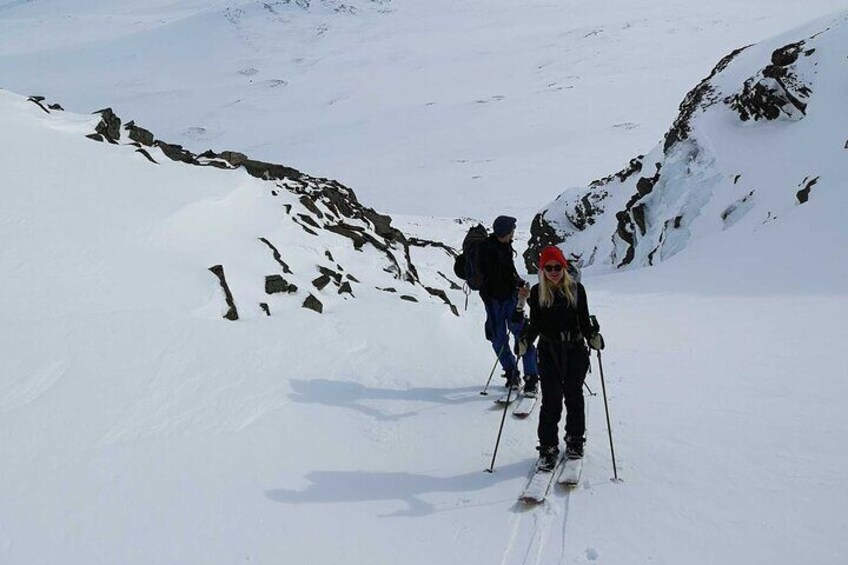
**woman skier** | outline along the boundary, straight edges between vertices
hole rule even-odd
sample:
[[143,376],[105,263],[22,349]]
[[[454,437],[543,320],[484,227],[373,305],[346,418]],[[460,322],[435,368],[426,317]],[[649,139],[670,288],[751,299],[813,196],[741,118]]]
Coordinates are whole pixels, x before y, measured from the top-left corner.
[[539,259],[539,282],[531,288],[529,297],[530,319],[517,348],[521,352],[528,349],[539,336],[538,364],[542,395],[542,402],[538,427],[539,455],[538,469],[553,470],[557,463],[559,451],[558,428],[564,401],[566,410],[566,457],[573,459],[582,458],[584,450],[585,419],[583,385],[589,365],[589,353],[585,343],[596,350],[603,347],[597,325],[590,319],[585,288],[568,273],[568,263],[559,247],[547,246],[541,251]]

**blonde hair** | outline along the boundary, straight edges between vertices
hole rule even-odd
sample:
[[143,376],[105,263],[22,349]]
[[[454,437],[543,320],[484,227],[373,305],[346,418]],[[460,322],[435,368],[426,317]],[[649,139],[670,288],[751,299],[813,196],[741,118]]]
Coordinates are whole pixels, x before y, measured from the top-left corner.
[[550,282],[544,274],[544,269],[540,268],[538,272],[539,282],[539,302],[541,307],[551,307],[554,301],[556,292],[564,296],[571,307],[575,306],[577,301],[576,292],[576,286],[573,279],[566,268],[563,267],[562,272],[563,276],[557,285]]

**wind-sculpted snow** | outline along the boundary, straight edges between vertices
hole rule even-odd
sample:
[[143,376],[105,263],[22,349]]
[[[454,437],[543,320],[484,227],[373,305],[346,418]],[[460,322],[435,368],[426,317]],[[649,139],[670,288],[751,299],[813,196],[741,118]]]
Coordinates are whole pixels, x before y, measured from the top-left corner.
[[[97,111],[100,118],[86,138],[109,144],[120,152],[132,148],[154,167],[170,161],[184,165],[228,171],[243,171],[247,173],[239,184],[247,183],[254,195],[231,194],[234,206],[243,199],[261,198],[264,202],[251,202],[248,206],[267,207],[274,210],[271,222],[258,208],[255,223],[248,211],[234,221],[242,222],[240,233],[231,235],[241,242],[220,241],[221,258],[204,251],[210,262],[206,267],[218,278],[223,294],[220,303],[222,317],[232,320],[261,313],[271,316],[287,302],[293,301],[307,308],[323,314],[325,304],[340,304],[363,294],[380,293],[390,300],[443,303],[458,317],[459,311],[448,295],[459,296],[457,283],[446,276],[456,251],[442,242],[407,236],[392,225],[392,218],[361,204],[351,189],[334,180],[312,177],[290,167],[251,159],[245,154],[233,151],[193,153],[178,145],[161,140],[132,121],[124,123],[110,108]],[[179,241],[191,240],[196,249],[202,246],[195,233],[187,233],[187,227],[205,223],[204,216],[230,213],[213,202],[198,202],[177,211],[165,221],[163,230]],[[46,103],[41,95],[27,99],[48,114],[64,115],[59,105]],[[413,253],[428,257],[443,270],[419,269],[412,260]],[[246,245],[253,248],[250,260],[234,250]]]
[[714,236],[725,230],[755,230],[792,212],[795,206],[815,200],[816,190],[834,190],[848,182],[848,170],[842,138],[848,127],[844,93],[848,85],[844,57],[848,44],[848,15],[844,14],[754,46],[739,48],[722,59],[708,76],[687,95],[680,106],[680,113],[662,142],[647,154],[634,158],[623,171],[592,183],[587,189],[570,189],[542,209],[532,222],[530,246],[524,254],[528,269],[534,270],[534,259],[543,244],[561,244],[573,259],[602,270],[655,264],[680,252],[696,240]]

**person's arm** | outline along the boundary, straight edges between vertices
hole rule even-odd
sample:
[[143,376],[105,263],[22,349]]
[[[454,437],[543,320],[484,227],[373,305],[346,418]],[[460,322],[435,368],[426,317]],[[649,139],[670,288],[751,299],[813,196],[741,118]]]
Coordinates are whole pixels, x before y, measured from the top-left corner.
[[577,314],[579,327],[581,332],[584,337],[588,338],[597,332],[597,328],[594,328],[590,318],[588,306],[587,295],[584,287],[581,283],[577,283],[578,296],[577,303]]
[[594,316],[589,315],[588,303],[585,289],[582,284],[578,283],[578,290],[579,294],[578,305],[578,319],[582,334],[591,348],[597,350],[602,350],[605,346],[603,338],[599,331],[599,325]]
[[520,338],[516,344],[516,353],[520,356],[535,342],[539,335],[539,330],[536,324],[538,324],[539,318],[538,285],[534,285],[531,289],[528,299],[528,303],[530,311],[530,317],[525,322]]
[[530,318],[528,338],[529,343],[532,344],[537,339],[541,332],[541,307],[539,301],[539,287],[537,283],[531,288],[528,302],[530,313]]

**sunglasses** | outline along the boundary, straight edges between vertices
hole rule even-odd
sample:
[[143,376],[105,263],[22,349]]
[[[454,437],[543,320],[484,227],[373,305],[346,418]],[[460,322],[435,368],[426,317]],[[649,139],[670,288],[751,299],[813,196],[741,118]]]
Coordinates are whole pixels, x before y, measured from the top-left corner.
[[561,272],[563,268],[563,266],[559,264],[555,264],[551,265],[546,265],[544,266],[544,270],[549,273],[552,272]]

